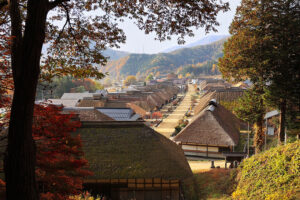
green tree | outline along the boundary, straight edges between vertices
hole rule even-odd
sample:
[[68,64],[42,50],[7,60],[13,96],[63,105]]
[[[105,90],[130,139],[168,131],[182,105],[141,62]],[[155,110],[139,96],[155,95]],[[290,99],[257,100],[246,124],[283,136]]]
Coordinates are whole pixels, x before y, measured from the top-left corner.
[[245,92],[243,96],[242,97],[238,99],[236,106],[234,109],[234,111],[238,118],[250,123],[250,124],[254,124],[255,135],[254,136],[254,144],[256,153],[259,153],[262,149],[262,147],[264,143],[263,121],[263,117],[262,113],[264,113],[265,109],[265,107],[263,103],[261,103],[263,100],[261,95],[255,91],[255,87]]
[[296,118],[300,116],[300,62],[300,6],[299,1],[293,0],[278,0],[272,1],[270,0],[264,1],[267,12],[264,16],[263,20],[267,27],[268,27],[265,32],[268,37],[268,41],[270,48],[268,48],[269,65],[272,77],[269,85],[267,86],[265,98],[267,103],[271,106],[279,110],[280,110],[279,133],[279,138],[278,136],[279,143],[284,141],[285,126],[286,127],[293,132],[293,128],[299,127],[299,122]]
[[107,59],[99,53],[107,47],[118,47],[120,42],[125,42],[125,36],[123,32],[118,26],[118,21],[123,21],[125,17],[129,17],[136,22],[137,26],[147,34],[151,32],[157,33],[157,39],[161,41],[171,39],[169,35],[178,35],[178,43],[184,43],[184,35],[193,36],[192,28],[205,27],[205,31],[215,30],[217,24],[216,17],[219,11],[228,11],[228,4],[217,1],[184,1],[180,0],[166,1],[128,1],[118,0],[106,1],[88,0],[84,1],[68,0],[0,0],[0,35],[12,36],[11,51],[11,66],[14,82],[14,95],[12,104],[9,128],[7,153],[5,160],[5,172],[7,200],[19,199],[34,200],[39,199],[36,187],[35,172],[35,146],[32,136],[33,111],[37,85],[41,70],[40,62],[43,44],[46,43],[50,46],[47,50],[47,54],[42,61],[44,71],[50,76],[57,75],[68,75],[72,74],[76,77],[93,77],[102,78],[103,74],[98,71],[96,64],[104,65]]
[[[265,100],[270,104],[280,109],[280,125],[279,142],[284,141],[284,133],[288,101],[298,104],[299,111],[299,81],[300,43],[299,34],[300,16],[299,12],[300,6],[296,0],[257,0],[253,1],[249,0],[243,0],[240,7],[238,7],[237,12],[230,28],[232,36],[225,45],[224,52],[224,58],[220,59],[220,70],[225,77],[230,77],[238,81],[248,78],[259,88],[259,95],[265,95]],[[268,90],[267,95],[264,92]]]
[[154,79],[153,74],[151,73],[146,77],[146,81],[149,81]]

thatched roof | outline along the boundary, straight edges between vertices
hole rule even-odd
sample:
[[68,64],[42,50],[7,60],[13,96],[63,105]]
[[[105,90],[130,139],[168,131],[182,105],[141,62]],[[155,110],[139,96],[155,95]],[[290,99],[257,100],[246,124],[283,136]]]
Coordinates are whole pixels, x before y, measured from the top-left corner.
[[239,125],[238,120],[231,112],[227,110],[221,105],[217,105],[217,107],[213,106],[214,109],[208,110],[209,106],[202,110],[196,118],[175,137],[174,141],[178,142],[187,143],[191,143],[204,145],[225,146],[233,146],[238,144],[239,138]]
[[199,102],[198,103],[195,107],[194,110],[194,114],[196,115],[200,113],[204,108],[206,108],[210,100],[215,98],[215,92],[208,92],[206,93],[201,97]]
[[102,113],[94,108],[63,108],[65,109],[61,112],[64,114],[68,114],[71,113],[78,114],[80,121],[115,121],[114,119]]
[[143,117],[147,115],[147,111],[142,108],[136,104],[134,103],[127,103],[127,107],[131,108],[133,111]]
[[105,101],[101,100],[87,99],[82,99],[82,101],[81,99],[77,105],[77,107],[103,107],[105,105]]
[[157,106],[156,105],[148,101],[137,101],[133,102],[133,103],[141,108],[147,112],[149,112],[153,110],[155,110],[153,109]]
[[85,157],[89,161],[90,170],[94,172],[94,175],[88,178],[89,180],[102,179],[111,179],[144,178],[157,178],[170,179],[184,179],[192,175],[192,173],[181,148],[171,141],[140,122],[111,122],[107,123],[103,122],[94,123],[88,122],[83,122],[81,128],[77,130],[77,134],[81,135]]

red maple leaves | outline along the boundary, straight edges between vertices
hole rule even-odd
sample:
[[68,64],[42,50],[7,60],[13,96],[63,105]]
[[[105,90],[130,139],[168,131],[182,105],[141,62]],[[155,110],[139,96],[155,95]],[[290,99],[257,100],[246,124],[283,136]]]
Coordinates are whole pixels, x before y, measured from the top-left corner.
[[83,178],[92,174],[85,168],[87,165],[87,161],[83,158],[82,145],[80,135],[74,136],[70,134],[80,127],[80,122],[73,119],[75,115],[65,114],[60,114],[62,107],[59,107],[51,105],[36,105],[34,113],[33,136],[36,142],[37,150],[37,166],[36,173],[41,195],[41,199],[48,200],[63,200],[68,199],[69,196],[73,194],[77,194],[81,192]]

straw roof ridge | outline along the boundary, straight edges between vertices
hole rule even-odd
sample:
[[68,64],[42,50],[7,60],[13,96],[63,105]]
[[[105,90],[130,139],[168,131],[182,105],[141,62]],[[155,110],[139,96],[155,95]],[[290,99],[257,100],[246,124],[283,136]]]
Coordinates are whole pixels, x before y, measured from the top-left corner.
[[195,114],[199,114],[204,108],[206,108],[210,100],[216,97],[216,92],[214,91],[212,92],[207,92],[201,97],[199,103],[198,101],[198,105],[195,106],[194,111]]
[[209,145],[234,146],[238,144],[239,136],[239,131],[236,125],[237,125],[236,117],[222,106],[218,105],[212,112],[206,109],[203,109],[190,124],[185,127],[173,140],[184,143],[193,143]]
[[181,180],[193,175],[187,162],[183,152],[176,144],[140,122],[102,122],[98,123],[92,122],[83,122],[81,128],[79,128],[75,134],[80,134],[82,140],[85,157],[89,161],[90,170],[94,172],[93,176],[87,178],[91,180],[104,179],[113,179],[118,178],[122,179],[133,178],[152,178],[177,179]]

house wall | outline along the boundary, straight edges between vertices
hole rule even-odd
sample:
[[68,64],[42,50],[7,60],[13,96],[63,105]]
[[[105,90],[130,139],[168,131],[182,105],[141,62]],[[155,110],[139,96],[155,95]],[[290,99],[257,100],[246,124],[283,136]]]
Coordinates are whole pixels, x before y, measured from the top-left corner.
[[150,179],[107,179],[91,181],[84,183],[84,189],[89,191],[95,196],[101,194],[105,196],[109,199],[116,200],[127,200],[131,199],[140,200],[180,200],[180,189],[179,184],[180,184],[179,180],[166,180],[159,178],[154,178]]
[[183,151],[184,149],[184,154],[187,156],[197,156],[202,157],[219,158],[224,158],[224,157],[220,151],[219,153],[219,148],[221,147],[213,146],[195,145],[183,144],[182,147]]
[[206,152],[208,148],[209,153],[210,152],[219,152],[219,147],[206,146],[186,145],[182,145],[182,149],[185,150],[193,150],[200,151],[204,151]]

